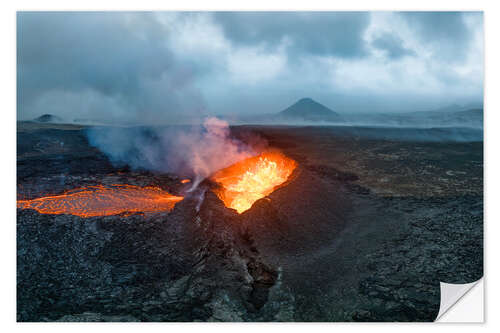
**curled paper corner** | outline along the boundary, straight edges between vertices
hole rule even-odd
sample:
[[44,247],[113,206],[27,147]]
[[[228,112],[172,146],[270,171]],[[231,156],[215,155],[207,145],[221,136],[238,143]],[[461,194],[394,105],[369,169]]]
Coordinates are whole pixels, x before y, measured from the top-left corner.
[[[482,278],[474,282],[466,284],[452,284],[440,282],[440,309],[435,321],[440,322],[483,322],[484,318],[483,313],[483,303],[484,299],[483,290],[483,278]],[[469,292],[474,288],[474,292]]]

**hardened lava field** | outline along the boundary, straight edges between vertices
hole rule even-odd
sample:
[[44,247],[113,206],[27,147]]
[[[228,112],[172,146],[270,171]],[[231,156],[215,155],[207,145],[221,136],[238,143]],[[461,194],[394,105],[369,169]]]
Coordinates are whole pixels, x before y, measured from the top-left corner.
[[[113,165],[105,155],[87,142],[84,126],[23,123],[18,124],[17,159],[17,307],[17,321],[433,321],[439,310],[439,282],[466,283],[479,279],[483,273],[482,255],[483,207],[483,145],[481,141],[433,140],[436,129],[387,131],[382,128],[240,126],[231,128],[232,135],[244,139],[249,132],[266,140],[272,153],[254,157],[219,171],[195,190],[186,192],[193,185],[185,175],[153,172]],[[72,199],[84,196],[86,205],[75,205]]]

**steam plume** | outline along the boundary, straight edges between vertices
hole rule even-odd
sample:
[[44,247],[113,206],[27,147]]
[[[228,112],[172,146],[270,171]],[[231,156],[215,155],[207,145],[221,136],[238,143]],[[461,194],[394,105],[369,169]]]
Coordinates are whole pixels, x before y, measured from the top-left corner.
[[[90,144],[98,148],[109,157],[110,161],[118,166],[128,165],[133,169],[143,169],[161,172],[172,172],[177,174],[190,176],[194,178],[191,190],[195,189],[202,180],[218,170],[228,166],[240,160],[258,154],[255,148],[231,136],[228,122],[212,117],[205,119],[202,125],[185,127],[177,126],[156,128],[152,127],[135,127],[131,128],[109,127],[95,127],[88,129],[87,134]],[[259,139],[253,141],[263,141]]]

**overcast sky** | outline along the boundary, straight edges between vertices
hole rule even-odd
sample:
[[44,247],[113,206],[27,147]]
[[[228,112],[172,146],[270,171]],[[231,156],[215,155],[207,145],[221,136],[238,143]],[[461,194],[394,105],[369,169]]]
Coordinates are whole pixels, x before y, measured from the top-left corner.
[[17,39],[18,119],[31,119],[45,113],[55,114],[68,120],[83,119],[115,121],[168,122],[182,115],[256,114],[278,112],[303,97],[310,97],[338,112],[410,111],[436,108],[453,103],[481,103],[483,91],[483,19],[482,13],[438,12],[405,13],[391,12],[213,12],[191,13],[164,12],[144,13],[124,12],[84,13],[24,13],[17,16]]

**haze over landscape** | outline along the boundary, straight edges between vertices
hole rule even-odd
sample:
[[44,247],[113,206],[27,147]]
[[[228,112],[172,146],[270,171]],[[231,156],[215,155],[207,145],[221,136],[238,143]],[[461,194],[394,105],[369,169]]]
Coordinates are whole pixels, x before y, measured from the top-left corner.
[[[481,12],[185,12],[50,12],[40,13],[18,12],[17,26],[18,94],[18,120],[32,120],[46,114],[59,121],[125,124],[177,123],[214,114],[238,122],[266,122],[268,118],[260,116],[278,113],[304,100],[316,103],[316,113],[328,109],[334,113],[327,115],[306,115],[298,118],[307,121],[316,121],[389,123],[380,114],[408,113],[417,111],[456,112],[482,109],[483,85],[483,17]],[[438,119],[437,126],[450,120],[447,112],[444,118],[433,115],[429,119]],[[398,125],[406,122],[391,117],[391,124]]]

